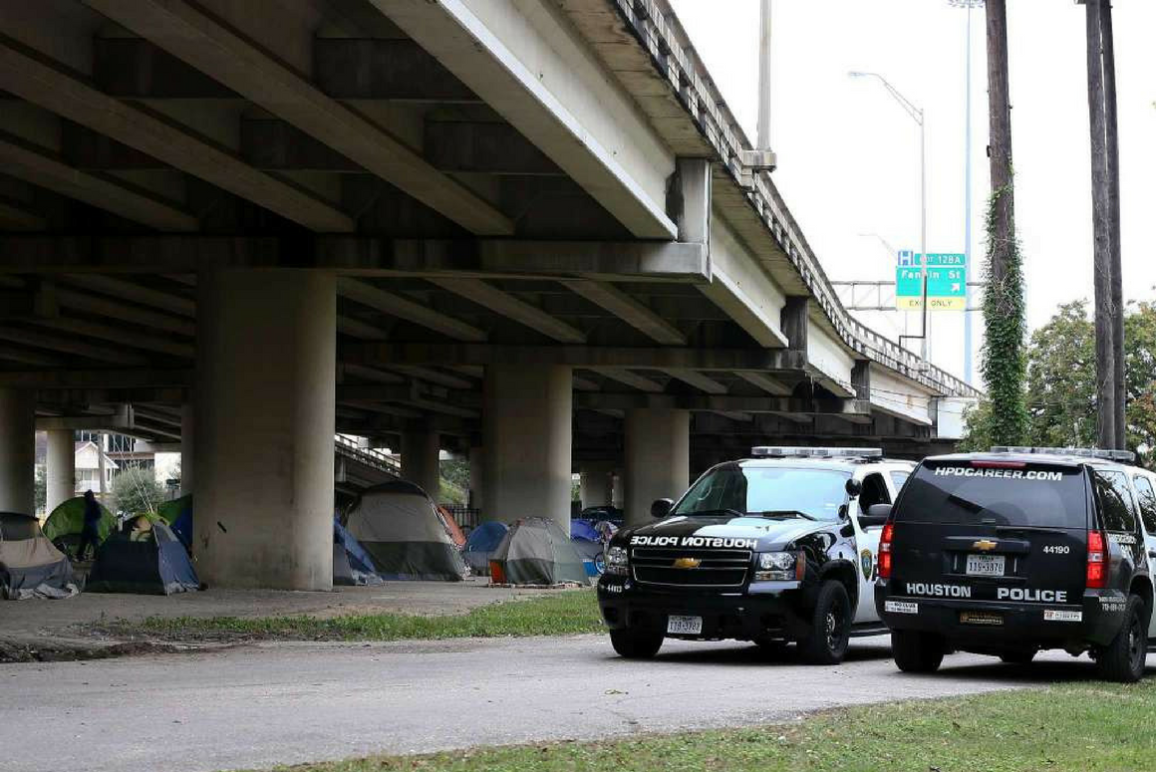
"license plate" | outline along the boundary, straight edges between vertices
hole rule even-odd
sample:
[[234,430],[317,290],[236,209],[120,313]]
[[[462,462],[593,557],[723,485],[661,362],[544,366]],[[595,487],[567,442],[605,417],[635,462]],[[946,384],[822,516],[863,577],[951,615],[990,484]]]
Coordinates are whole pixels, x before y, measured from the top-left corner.
[[1044,621],[1074,622],[1082,622],[1082,612],[1056,609],[1044,609]]
[[973,554],[967,556],[966,569],[966,574],[970,576],[994,576],[1001,577],[1005,575],[1006,556],[1000,555],[977,555]]
[[964,611],[960,613],[960,622],[964,624],[995,626],[1001,626],[1004,622],[1003,616],[997,613],[987,612]]
[[701,635],[703,626],[703,619],[699,616],[676,616],[668,616],[667,634],[676,635]]
[[890,613],[907,614],[919,614],[918,603],[910,602],[887,600],[885,603],[885,611]]

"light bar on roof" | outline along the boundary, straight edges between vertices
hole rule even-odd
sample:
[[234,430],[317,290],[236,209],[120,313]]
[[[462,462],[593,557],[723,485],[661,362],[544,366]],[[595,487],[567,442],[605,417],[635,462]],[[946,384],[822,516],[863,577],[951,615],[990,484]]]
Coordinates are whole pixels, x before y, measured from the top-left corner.
[[1125,450],[1115,450],[1092,448],[1076,448],[1013,446],[996,446],[991,449],[992,453],[1042,454],[1049,455],[1093,458],[1116,461],[1126,463],[1133,463],[1135,459],[1135,453]]
[[881,448],[855,448],[784,446],[759,446],[752,448],[752,456],[762,458],[868,458],[883,457],[883,452]]

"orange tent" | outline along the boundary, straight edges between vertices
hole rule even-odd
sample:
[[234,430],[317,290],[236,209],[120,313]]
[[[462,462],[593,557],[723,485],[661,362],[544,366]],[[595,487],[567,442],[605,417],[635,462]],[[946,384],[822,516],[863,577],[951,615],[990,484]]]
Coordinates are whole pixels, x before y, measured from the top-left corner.
[[438,511],[442,518],[446,529],[454,543],[460,548],[464,548],[467,540],[465,535],[450,512],[443,507],[439,505]]

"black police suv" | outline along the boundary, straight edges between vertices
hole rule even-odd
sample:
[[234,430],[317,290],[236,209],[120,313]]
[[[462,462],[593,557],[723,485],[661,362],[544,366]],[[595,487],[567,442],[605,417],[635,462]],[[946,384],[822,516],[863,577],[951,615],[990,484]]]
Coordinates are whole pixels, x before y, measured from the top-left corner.
[[872,593],[878,544],[885,517],[865,514],[870,505],[890,502],[914,467],[913,462],[884,460],[879,449],[787,448],[755,448],[755,458],[721,464],[706,472],[675,505],[668,499],[655,502],[653,523],[620,530],[607,548],[606,569],[598,584],[598,599],[615,651],[627,658],[643,658],[655,655],[666,638],[751,640],[772,651],[796,641],[805,660],[831,665],[842,660],[851,636],[886,632],[877,614]]
[[[957,650],[998,656],[1009,663],[1029,663],[1039,649],[1063,649],[1076,656],[1088,651],[1105,679],[1132,683],[1143,675],[1153,606],[1153,589],[1136,495],[1142,484],[1149,493],[1148,473],[1128,463],[1134,457],[1127,452],[1060,449],[996,448],[993,452],[939,456],[925,459],[907,482],[885,525],[880,543],[879,577],[875,589],[877,608],[892,633],[894,659],[901,671],[935,672],[946,653]],[[873,513],[884,514],[888,508],[878,506]]]

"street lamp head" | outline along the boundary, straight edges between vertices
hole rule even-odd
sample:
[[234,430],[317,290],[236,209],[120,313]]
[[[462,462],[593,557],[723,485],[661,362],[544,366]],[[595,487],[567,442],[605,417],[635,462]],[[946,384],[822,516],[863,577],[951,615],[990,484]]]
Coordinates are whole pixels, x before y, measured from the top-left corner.
[[984,6],[985,0],[947,0],[948,4],[953,7],[960,8],[978,8]]
[[861,78],[868,77],[872,74],[870,73],[859,71],[848,71],[847,76],[853,78]]

